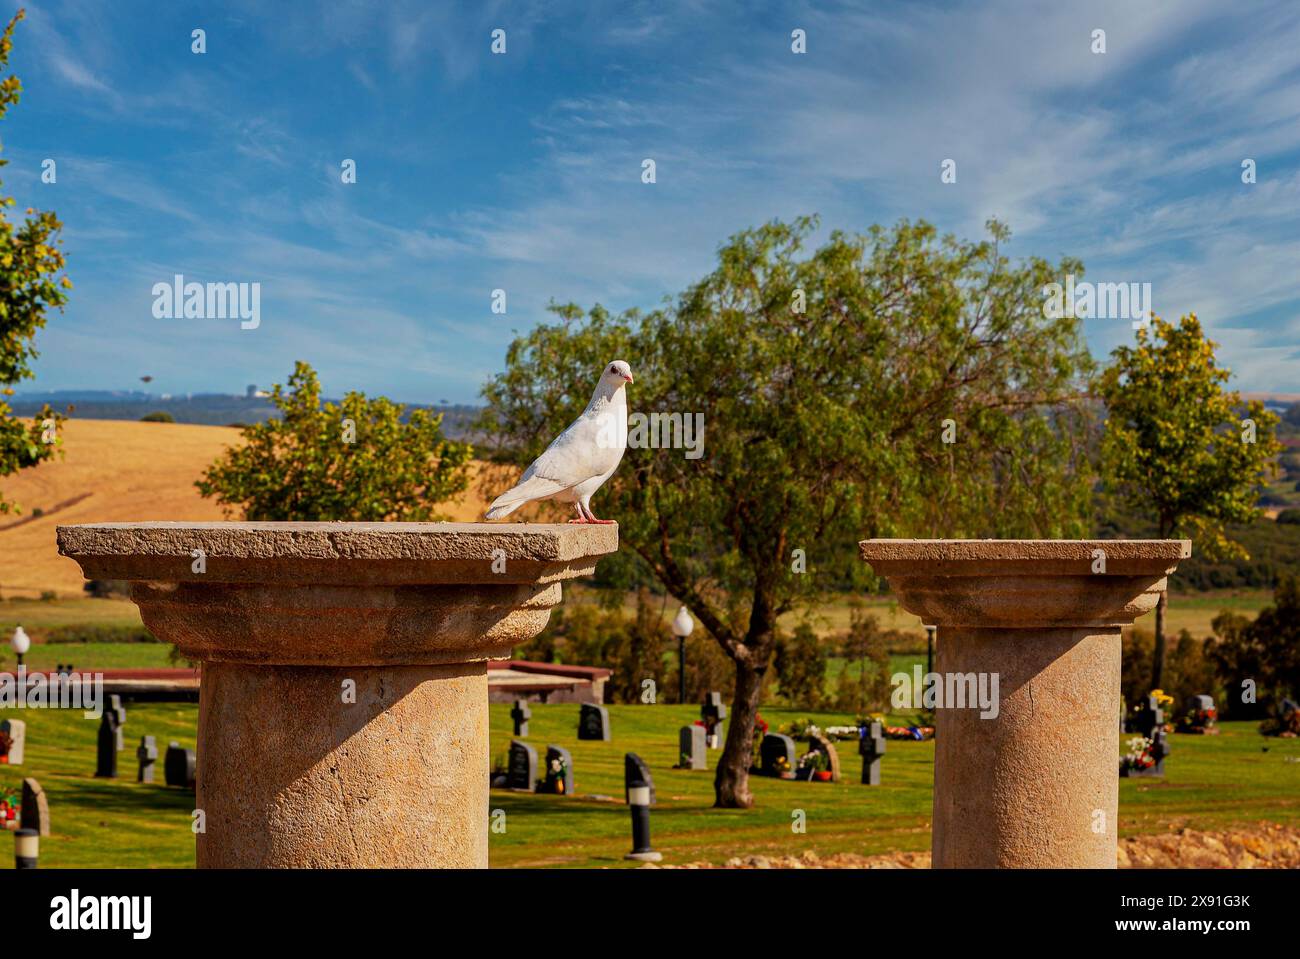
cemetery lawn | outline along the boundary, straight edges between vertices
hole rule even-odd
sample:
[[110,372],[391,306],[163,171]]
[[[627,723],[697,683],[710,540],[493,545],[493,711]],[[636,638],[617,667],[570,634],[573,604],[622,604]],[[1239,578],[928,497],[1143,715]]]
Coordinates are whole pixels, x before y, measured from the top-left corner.
[[[757,806],[747,811],[712,809],[712,771],[676,771],[678,728],[699,718],[698,705],[610,706],[612,742],[576,741],[577,704],[533,705],[529,741],[542,755],[548,742],[566,747],[573,755],[576,795],[570,798],[492,790],[489,808],[506,812],[506,832],[489,834],[492,867],[626,867],[622,856],[630,847],[629,813],[622,801],[623,753],[634,750],[652,767],[659,802],[652,815],[652,839],[667,863],[722,862],[733,856],[850,852],[865,854],[929,849],[933,743],[890,741],[882,765],[882,787],[859,786],[860,764],[853,741],[837,743],[846,781],[834,785],[751,778]],[[53,835],[41,841],[41,867],[193,867],[194,841],[190,828],[193,794],[163,786],[160,759],[157,785],[136,784],[134,750],[143,734],[155,735],[161,753],[170,739],[194,748],[197,705],[140,703],[127,705],[127,752],[119,754],[119,779],[94,780],[97,723],[70,711],[0,710],[0,718],[21,718],[27,722],[26,762],[20,767],[0,766],[0,786],[17,788],[25,775],[39,779],[49,798]],[[1210,830],[1263,820],[1300,824],[1300,741],[1260,737],[1253,722],[1230,722],[1217,737],[1173,735],[1165,780],[1120,780],[1120,832],[1122,836],[1190,828]],[[504,760],[512,729],[508,704],[491,705],[491,758]],[[804,715],[824,726],[850,722],[846,715],[768,708],[761,711],[773,729]],[[806,811],[807,834],[791,832],[793,810]],[[7,847],[0,847],[0,869],[13,866]]]

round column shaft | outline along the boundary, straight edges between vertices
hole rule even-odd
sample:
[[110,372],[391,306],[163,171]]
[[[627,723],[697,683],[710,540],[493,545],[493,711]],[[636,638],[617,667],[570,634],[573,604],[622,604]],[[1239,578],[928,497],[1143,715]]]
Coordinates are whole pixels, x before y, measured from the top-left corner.
[[[935,779],[933,804],[932,865],[937,868],[1115,868],[1117,840],[1121,627],[1153,608],[1178,560],[1191,554],[1188,541],[996,541],[874,540],[861,543],[862,555],[889,582],[903,607],[938,628]],[[998,693],[982,703],[970,690]]]

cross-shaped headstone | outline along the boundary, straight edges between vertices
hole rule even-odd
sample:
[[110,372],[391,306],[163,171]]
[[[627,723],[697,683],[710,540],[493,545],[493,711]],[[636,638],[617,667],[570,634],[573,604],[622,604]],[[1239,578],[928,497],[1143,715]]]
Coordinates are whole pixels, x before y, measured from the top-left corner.
[[516,701],[510,715],[514,723],[514,736],[528,737],[528,723],[531,717],[531,711],[526,701],[521,699]]
[[882,756],[886,750],[886,741],[883,734],[883,724],[877,720],[859,727],[859,753],[863,760],[862,776],[861,783],[867,785],[880,785],[880,765]]
[[158,750],[154,736],[144,736],[136,752],[138,763],[138,773],[137,782],[144,783],[153,783],[155,779],[155,767],[158,757]]
[[120,694],[111,694],[109,698],[109,707],[108,711],[111,715],[115,731],[115,747],[118,752],[124,751],[125,745],[123,728],[126,721],[126,712],[123,706]]

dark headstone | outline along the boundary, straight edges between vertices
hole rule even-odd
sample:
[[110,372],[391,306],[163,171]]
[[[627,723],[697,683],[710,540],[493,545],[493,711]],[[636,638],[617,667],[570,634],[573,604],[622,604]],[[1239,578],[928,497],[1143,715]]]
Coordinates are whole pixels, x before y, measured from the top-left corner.
[[144,783],[153,783],[155,779],[155,768],[158,757],[158,750],[154,736],[143,736],[136,752],[138,763],[138,771],[137,782]]
[[164,758],[164,772],[166,785],[192,789],[195,785],[196,768],[195,755],[193,750],[181,748],[178,743],[173,741],[169,745]]
[[102,778],[113,778],[117,776],[117,741],[118,733],[112,710],[105,710],[102,714],[97,740],[97,767],[95,776]]
[[796,758],[795,745],[792,739],[786,735],[769,733],[765,735],[760,745],[760,771],[762,775],[784,778],[793,778]]
[[1134,731],[1151,740],[1156,729],[1163,727],[1165,720],[1164,713],[1156,696],[1150,694],[1134,717],[1133,725]]
[[703,770],[707,768],[707,735],[705,727],[697,725],[682,726],[679,733],[679,768],[691,770]]
[[577,739],[585,740],[609,741],[611,737],[608,710],[602,705],[585,703],[581,705]]
[[573,778],[572,759],[570,753],[562,747],[548,745],[543,773],[544,777],[538,791],[569,796],[573,795]]
[[706,741],[708,749],[717,749],[722,747],[724,727],[724,721],[727,715],[727,710],[722,701],[722,694],[711,690],[706,696],[701,708],[701,716],[706,732]]
[[38,781],[33,778],[25,778],[22,785],[20,828],[34,830],[42,837],[50,836],[50,818],[47,798]]
[[505,787],[514,790],[532,792],[536,790],[538,760],[536,751],[532,746],[512,739],[509,752],[508,768]]
[[526,701],[519,699],[515,703],[510,714],[514,724],[514,736],[519,737],[528,737],[528,723],[531,717],[531,711]]
[[650,793],[650,806],[656,803],[653,779],[648,765],[636,753],[626,753],[625,758],[625,801],[628,801],[627,789],[633,782],[639,782],[649,787]]
[[863,761],[861,784],[876,786],[880,784],[880,772],[881,758],[886,750],[886,742],[883,732],[883,724],[874,720],[870,724],[859,727],[859,753]]

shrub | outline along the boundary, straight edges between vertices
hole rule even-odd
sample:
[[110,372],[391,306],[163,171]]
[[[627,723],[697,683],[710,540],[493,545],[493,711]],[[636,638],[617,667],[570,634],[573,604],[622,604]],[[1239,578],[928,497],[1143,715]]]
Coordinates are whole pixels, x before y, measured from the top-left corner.
[[44,634],[44,643],[49,644],[104,643],[148,643],[161,642],[147,628],[141,625],[98,623],[100,624],[80,624],[55,627]]
[[175,419],[170,413],[163,411],[155,411],[142,416],[140,422],[174,423]]
[[[1276,518],[1276,522],[1282,524],[1300,524],[1300,509],[1294,508],[1289,508],[1281,511]],[[1297,483],[1297,490],[1300,490],[1300,483]]]

